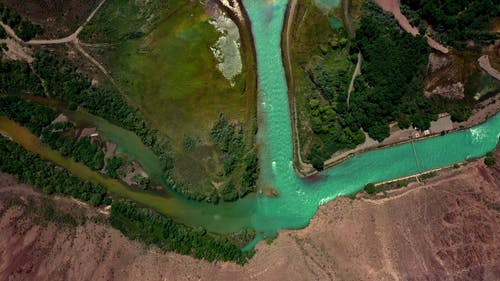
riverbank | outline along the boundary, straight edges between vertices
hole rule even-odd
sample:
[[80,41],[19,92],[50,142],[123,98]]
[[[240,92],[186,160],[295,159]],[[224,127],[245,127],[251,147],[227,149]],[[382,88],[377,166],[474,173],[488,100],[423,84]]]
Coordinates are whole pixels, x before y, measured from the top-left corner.
[[469,129],[475,126],[480,125],[488,121],[492,117],[500,112],[500,96],[495,96],[478,104],[467,121],[461,122],[452,122],[448,113],[441,114],[438,120],[431,122],[431,127],[427,133],[414,129],[406,129],[402,130],[397,127],[397,123],[391,124],[391,132],[390,136],[380,143],[367,136],[367,141],[356,148],[352,150],[345,151],[341,151],[335,154],[329,159],[325,161],[325,169],[330,169],[352,157],[371,151],[395,146],[407,143],[416,142],[454,132]]
[[295,15],[297,4],[297,0],[290,0],[288,3],[284,20],[285,24],[282,33],[281,42],[282,50],[281,54],[283,62],[286,62],[285,73],[288,89],[289,106],[291,115],[290,118],[292,126],[293,159],[295,172],[304,177],[314,173],[314,169],[311,164],[307,164],[303,162],[301,154],[300,141],[298,125],[298,118],[296,98],[295,87],[291,54],[290,40],[291,36],[291,31],[295,17]]
[[177,222],[191,226],[202,227],[211,232],[216,233],[232,233],[247,229],[250,225],[248,221],[250,218],[249,212],[252,207],[252,202],[248,201],[239,203],[239,208],[234,208],[236,203],[221,203],[217,205],[199,202],[192,202],[172,192],[165,192],[163,189],[161,192],[145,191],[128,187],[120,181],[106,177],[82,164],[63,156],[58,152],[51,149],[43,143],[26,128],[4,117],[0,116],[0,130],[14,141],[20,145],[26,150],[36,154],[42,159],[52,162],[56,165],[64,168],[71,174],[89,182],[102,185],[113,195],[113,198],[124,198],[132,200],[142,206],[150,208],[161,214],[173,219]]
[[[357,199],[341,198],[321,207],[308,226],[300,230],[282,230],[276,239],[258,243],[256,255],[243,267],[230,263],[212,263],[173,253],[164,253],[155,247],[148,248],[135,241],[129,240],[105,223],[105,217],[96,209],[81,205],[65,198],[53,199],[58,213],[75,215],[89,218],[74,228],[48,221],[46,225],[36,219],[23,204],[48,200],[29,186],[20,184],[11,176],[0,173],[0,254],[3,258],[0,264],[0,279],[24,279],[53,280],[134,280],[143,279],[158,281],[168,278],[175,280],[394,280],[416,279],[445,280],[451,279],[498,280],[500,269],[499,219],[498,214],[500,175],[500,165],[488,169],[478,160],[465,167],[451,170],[426,181],[388,192],[386,196]],[[18,206],[12,206],[10,202],[20,202]],[[455,237],[468,237],[464,241]]]

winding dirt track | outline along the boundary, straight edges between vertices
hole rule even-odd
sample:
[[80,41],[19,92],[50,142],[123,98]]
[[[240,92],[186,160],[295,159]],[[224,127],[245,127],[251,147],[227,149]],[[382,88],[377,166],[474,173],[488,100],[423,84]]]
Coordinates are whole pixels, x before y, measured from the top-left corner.
[[86,25],[90,22],[98,11],[106,1],[107,0],[102,0],[89,16],[87,18],[84,23],[78,27],[76,31],[70,35],[66,37],[57,39],[45,40],[31,40],[25,43],[32,45],[38,45],[59,44],[68,43],[72,42],[76,44],[78,44],[79,43],[78,36]]
[[478,62],[481,68],[489,74],[489,75],[498,80],[500,80],[500,72],[494,68],[493,67],[490,62],[489,57],[488,55],[482,55],[478,60]]
[[87,18],[84,23],[78,27],[76,31],[67,37],[55,39],[40,39],[32,40],[25,42],[18,37],[13,29],[9,26],[0,21],[0,25],[4,28],[8,35],[18,42],[22,44],[29,45],[51,45],[73,43],[75,47],[80,53],[100,70],[113,84],[118,90],[119,88],[117,84],[103,65],[95,59],[83,49],[82,45],[79,40],[78,36],[86,25],[91,21],[96,14],[106,1],[107,0],[102,0],[98,5]]

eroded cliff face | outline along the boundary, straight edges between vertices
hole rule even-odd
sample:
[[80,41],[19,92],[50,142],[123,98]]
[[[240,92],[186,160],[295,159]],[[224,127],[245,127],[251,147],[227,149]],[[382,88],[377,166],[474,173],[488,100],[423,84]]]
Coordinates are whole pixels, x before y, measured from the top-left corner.
[[320,209],[307,228],[296,231],[283,231],[269,246],[264,242],[258,245],[255,257],[244,267],[226,263],[210,263],[171,253],[162,253],[155,249],[146,249],[136,242],[127,240],[118,232],[102,222],[106,218],[99,211],[71,200],[62,198],[50,199],[56,211],[62,214],[71,213],[78,225],[55,223],[45,220],[43,215],[29,206],[39,206],[48,200],[30,187],[18,184],[11,176],[0,175],[0,280],[223,280],[486,280],[500,280],[500,166],[487,168],[480,160],[460,169],[445,172],[423,184],[415,184],[377,199],[339,199]]

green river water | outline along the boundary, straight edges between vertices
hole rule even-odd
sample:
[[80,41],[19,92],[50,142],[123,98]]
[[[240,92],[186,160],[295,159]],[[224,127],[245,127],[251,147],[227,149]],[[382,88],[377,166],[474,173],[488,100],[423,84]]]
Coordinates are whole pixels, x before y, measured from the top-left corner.
[[[261,167],[260,184],[264,186],[271,186],[279,192],[279,197],[273,198],[262,195],[253,195],[236,202],[215,205],[189,201],[173,193],[166,197],[129,189],[116,181],[108,180],[87,169],[84,174],[81,167],[71,162],[74,167],[69,170],[79,176],[111,186],[110,190],[114,193],[134,200],[186,224],[204,227],[208,230],[221,233],[238,231],[247,228],[253,228],[261,234],[254,242],[266,236],[275,235],[278,229],[300,228],[306,226],[317,210],[318,206],[325,204],[339,196],[351,194],[361,190],[367,183],[383,181],[413,174],[482,156],[493,149],[497,143],[500,132],[500,115],[496,115],[486,123],[470,129],[420,141],[365,153],[351,158],[338,166],[324,172],[314,181],[303,179],[297,176],[293,169],[292,158],[292,133],[285,75],[282,63],[280,42],[284,15],[287,4],[287,0],[242,0],[252,23],[252,28],[257,53],[259,84],[259,130],[258,137]],[[80,115],[72,118],[85,120],[97,126],[105,138],[117,143],[119,149],[128,154],[142,165],[145,171],[156,177],[160,177],[159,162],[148,148],[141,144],[139,138],[131,133],[96,117]],[[38,143],[37,139],[32,137],[27,142],[29,132],[25,130],[23,135],[14,139],[43,157],[65,166],[68,160],[62,159],[59,154]],[[0,123],[0,128],[14,135],[21,131],[6,120]]]

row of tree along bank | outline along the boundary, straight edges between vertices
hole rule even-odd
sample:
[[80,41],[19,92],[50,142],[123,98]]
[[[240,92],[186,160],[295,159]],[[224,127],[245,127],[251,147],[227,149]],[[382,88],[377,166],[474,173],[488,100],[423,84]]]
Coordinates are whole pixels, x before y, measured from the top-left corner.
[[0,171],[14,175],[22,182],[33,185],[46,194],[59,194],[69,196],[89,203],[94,206],[102,206],[111,205],[110,222],[112,226],[118,229],[131,239],[140,241],[146,245],[154,245],[165,251],[172,251],[210,261],[232,261],[240,264],[244,263],[253,255],[254,251],[241,252],[242,245],[252,240],[255,234],[251,231],[243,231],[239,235],[225,236],[220,236],[208,233],[202,228],[194,228],[180,224],[149,209],[141,208],[126,200],[112,200],[105,187],[99,184],[95,184],[72,175],[63,168],[43,160],[37,155],[27,151],[19,145],[3,137],[0,137]]

